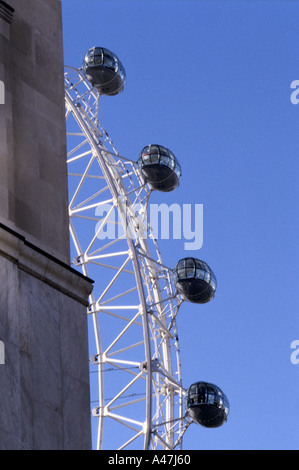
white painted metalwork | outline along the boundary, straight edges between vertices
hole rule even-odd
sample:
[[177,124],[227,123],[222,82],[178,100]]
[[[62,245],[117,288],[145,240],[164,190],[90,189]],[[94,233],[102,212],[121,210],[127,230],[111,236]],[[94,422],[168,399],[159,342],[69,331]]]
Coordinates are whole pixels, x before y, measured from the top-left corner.
[[79,69],[65,67],[65,97],[68,153],[70,234],[73,245],[73,265],[95,281],[94,289],[89,301],[88,320],[94,335],[90,337],[91,367],[92,414],[97,426],[96,449],[182,449],[182,437],[189,424],[184,415],[183,397],[185,393],[182,384],[179,343],[176,322],[176,317],[180,304],[173,285],[172,270],[164,266],[155,237],[146,217],[146,211],[151,191],[145,183],[135,161],[120,156],[98,118],[100,98]]

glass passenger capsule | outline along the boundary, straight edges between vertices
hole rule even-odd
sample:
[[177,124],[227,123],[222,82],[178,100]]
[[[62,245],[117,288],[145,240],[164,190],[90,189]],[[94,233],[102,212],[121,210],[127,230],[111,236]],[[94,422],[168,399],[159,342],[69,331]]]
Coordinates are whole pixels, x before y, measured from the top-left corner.
[[86,78],[97,90],[100,94],[111,95],[115,95],[119,93],[123,90],[126,78],[125,70],[118,58],[113,52],[101,47],[94,47],[89,49],[84,58],[83,65],[83,72]]
[[174,272],[175,282],[178,293],[182,295],[183,299],[196,303],[206,303],[214,298],[217,286],[217,281],[215,276],[208,264],[203,261],[193,258],[188,257],[179,261],[176,266]]
[[227,420],[229,413],[229,402],[226,396],[218,386],[205,382],[197,382],[190,386],[188,390],[185,402],[187,412],[191,419],[196,422],[196,423],[208,428],[215,428],[224,424]]
[[171,151],[160,145],[147,145],[141,152],[138,161],[138,165],[142,173],[145,180],[152,189],[167,192],[171,191],[177,188],[180,182],[182,172],[179,162]]

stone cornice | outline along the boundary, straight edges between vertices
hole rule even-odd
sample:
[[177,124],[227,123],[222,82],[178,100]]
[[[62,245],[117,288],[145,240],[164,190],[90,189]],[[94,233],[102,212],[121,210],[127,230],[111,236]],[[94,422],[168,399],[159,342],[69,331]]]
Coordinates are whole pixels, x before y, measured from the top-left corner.
[[12,261],[20,269],[37,278],[61,292],[87,306],[88,306],[88,297],[92,290],[94,282],[66,264],[40,249],[26,240],[26,238],[0,223],[0,255]]

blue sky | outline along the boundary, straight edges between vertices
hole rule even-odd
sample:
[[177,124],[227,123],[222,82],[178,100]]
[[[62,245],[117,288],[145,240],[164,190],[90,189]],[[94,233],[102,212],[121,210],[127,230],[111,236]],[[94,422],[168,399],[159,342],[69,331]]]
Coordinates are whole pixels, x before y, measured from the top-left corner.
[[80,68],[85,52],[92,46],[103,46],[116,53],[126,69],[127,80],[124,92],[117,97],[102,97],[100,119],[120,153],[136,160],[141,149],[150,143],[160,143],[173,151],[181,163],[183,176],[180,187],[171,194],[154,193],[151,203],[204,204],[204,243],[199,251],[185,252],[183,240],[159,241],[165,264],[174,267],[178,259],[190,255],[206,260],[217,276],[218,288],[215,299],[204,306],[183,303],[178,320],[184,387],[200,379],[218,384],[228,396],[231,408],[228,422],[220,429],[209,430],[193,424],[184,437],[184,449],[299,449],[298,432],[299,408],[299,366],[291,363],[291,341],[299,339],[298,250],[299,106],[291,103],[291,82],[299,79],[298,56],[299,30],[299,3],[295,1],[161,0],[62,0],[65,64]]

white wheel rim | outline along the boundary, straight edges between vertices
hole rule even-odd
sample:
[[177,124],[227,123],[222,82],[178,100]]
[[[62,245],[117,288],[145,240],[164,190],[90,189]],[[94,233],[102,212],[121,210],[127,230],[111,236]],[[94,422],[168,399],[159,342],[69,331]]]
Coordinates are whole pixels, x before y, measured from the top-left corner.
[[[189,423],[184,419],[182,378],[176,316],[181,301],[176,297],[172,277],[172,271],[164,265],[155,239],[145,214],[151,190],[145,184],[135,162],[120,156],[98,119],[99,96],[86,80],[80,70],[66,66],[65,73],[65,95],[68,144],[69,200],[70,232],[73,248],[74,265],[95,282],[94,290],[89,299],[88,317],[92,319],[89,326],[94,332],[94,339],[91,343],[91,401],[95,402],[92,390],[97,389],[98,396],[92,413],[97,423],[97,449],[173,449],[182,448],[182,437]],[[118,227],[122,226],[114,238],[107,238],[107,233]],[[101,211],[107,207],[106,215],[100,221],[95,211]],[[98,378],[96,388],[93,383],[95,374]]]

